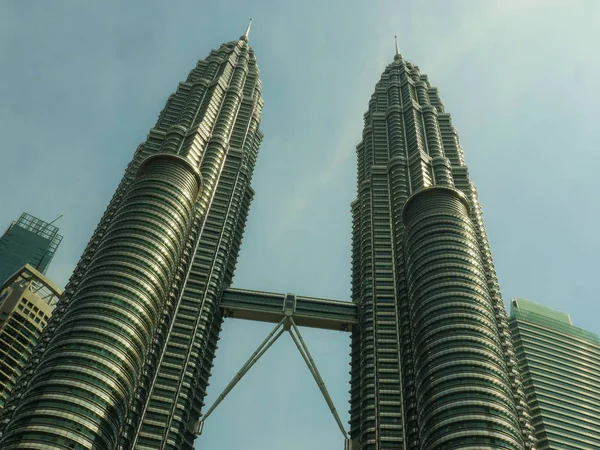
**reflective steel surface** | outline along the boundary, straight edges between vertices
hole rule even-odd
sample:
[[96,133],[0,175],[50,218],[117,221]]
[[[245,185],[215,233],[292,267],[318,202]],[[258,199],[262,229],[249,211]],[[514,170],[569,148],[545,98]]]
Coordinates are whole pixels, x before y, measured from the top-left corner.
[[5,409],[1,413],[3,431],[0,448],[120,448],[193,448],[194,434],[191,429],[200,415],[223,315],[217,306],[222,289],[230,285],[253,192],[250,182],[262,136],[259,126],[263,103],[258,67],[246,34],[237,41],[228,42],[199,62],[168,100],[148,138],[137,149],[120,184],[74,272],[38,346]]
[[362,450],[491,448],[532,449],[535,444],[524,394],[508,332],[507,320],[495,273],[476,190],[469,178],[458,136],[437,92],[424,74],[397,51],[394,61],[388,65],[376,87],[364,117],[363,139],[357,147],[358,165],[357,199],[352,203],[353,224],[352,299],[358,306],[359,325],[352,332],[351,435],[353,446]]
[[161,155],[147,161],[125,195],[91,261],[38,366],[6,430],[0,445],[3,449],[30,448],[114,448],[128,411],[172,282],[189,233],[197,197],[200,189],[199,177],[186,161],[174,155]]

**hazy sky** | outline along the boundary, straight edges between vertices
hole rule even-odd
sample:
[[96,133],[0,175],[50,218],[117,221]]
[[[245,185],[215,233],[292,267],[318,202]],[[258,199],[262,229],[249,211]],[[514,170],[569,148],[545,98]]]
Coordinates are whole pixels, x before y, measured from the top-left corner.
[[[250,16],[255,18],[250,40],[260,64],[265,102],[262,126],[265,135],[253,182],[255,192],[234,286],[343,299],[350,296],[350,203],[355,195],[355,146],[361,138],[362,118],[376,81],[393,56],[393,34],[398,34],[403,57],[417,64],[439,90],[460,134],[470,172],[479,190],[504,299],[521,296],[570,313],[576,325],[600,333],[597,288],[592,282],[599,278],[600,234],[598,119],[600,108],[600,2],[595,0],[345,1],[102,1],[0,1],[0,165],[3,187],[0,191],[0,227],[5,227],[24,211],[49,221],[64,213],[58,224],[64,237],[48,275],[63,286],[103,212],[138,143],[144,141],[166,100],[195,64],[223,42],[239,38]],[[214,450],[342,449],[343,440],[316,386],[289,337],[282,337],[208,420],[196,447]],[[302,330],[344,421],[348,420],[349,336],[338,332]],[[211,403],[270,330],[272,325],[226,320],[206,403]]]

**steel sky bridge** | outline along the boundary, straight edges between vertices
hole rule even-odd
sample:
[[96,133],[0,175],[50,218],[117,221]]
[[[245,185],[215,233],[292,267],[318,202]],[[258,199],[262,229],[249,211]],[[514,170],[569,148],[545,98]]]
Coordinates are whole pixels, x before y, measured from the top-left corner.
[[196,436],[201,434],[205,421],[249,370],[284,332],[288,331],[315,380],[335,420],[345,439],[345,450],[352,450],[352,444],[320,374],[298,327],[299,326],[350,332],[353,326],[358,324],[358,307],[355,303],[319,298],[299,296],[290,293],[286,294],[232,288],[224,290],[219,305],[223,312],[223,317],[249,320],[272,323],[277,323],[275,327],[242,367],[202,418],[193,428]]
[[289,294],[274,293],[231,288],[225,290],[220,305],[226,317],[273,323],[278,323],[286,314],[290,314],[294,319],[297,325],[315,328],[344,331],[351,331],[353,325],[357,324],[357,305],[350,302],[300,296]]

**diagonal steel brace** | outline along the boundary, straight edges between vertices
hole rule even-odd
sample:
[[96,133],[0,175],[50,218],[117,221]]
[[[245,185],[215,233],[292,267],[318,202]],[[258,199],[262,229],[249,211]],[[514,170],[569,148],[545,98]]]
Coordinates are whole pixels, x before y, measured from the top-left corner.
[[216,408],[243,377],[260,358],[286,330],[288,331],[317,384],[331,412],[347,443],[349,439],[338,413],[328,392],[325,384],[303,338],[296,324],[291,315],[286,315],[275,327],[272,331],[259,346],[234,377],[207,412],[195,426],[194,431],[195,435],[200,435],[205,421]]
[[209,409],[200,422],[204,422],[235,386],[251,368],[282,334],[285,330],[282,328],[285,320],[285,318],[278,323],[272,331],[245,363],[215,402]]
[[338,413],[328,392],[325,384],[310,353],[306,344],[304,341],[300,332],[292,317],[288,317],[291,323],[291,329],[288,330],[292,338],[304,360],[307,365],[317,384],[337,423],[337,424],[345,438],[347,439],[348,437]]

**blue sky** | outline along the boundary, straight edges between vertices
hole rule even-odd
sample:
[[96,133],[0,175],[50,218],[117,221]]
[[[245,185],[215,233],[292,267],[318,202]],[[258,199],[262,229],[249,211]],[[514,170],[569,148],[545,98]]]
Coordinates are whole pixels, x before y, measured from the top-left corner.
[[[0,1],[0,111],[1,153],[0,227],[5,227],[25,210],[48,221],[64,213],[58,224],[65,237],[48,274],[61,286],[66,282],[135,149],[153,125],[166,100],[197,61],[223,42],[238,38],[251,15],[254,19],[251,41],[260,63],[265,102],[262,127],[265,135],[253,181],[255,192],[234,286],[348,300],[350,291],[350,204],[355,194],[355,146],[361,137],[362,117],[375,84],[393,54],[393,34],[398,34],[402,55],[420,67],[438,88],[460,134],[471,176],[479,190],[499,278],[506,301],[518,295],[570,313],[576,325],[600,333],[597,287],[591,282],[598,278],[600,191],[597,117],[600,110],[600,59],[598,55],[600,2],[571,0],[339,1],[219,1],[42,2]],[[343,448],[341,435],[290,338],[283,336],[208,420],[197,448],[287,450]],[[349,340],[346,334],[314,330],[302,330],[344,421],[348,419]],[[272,327],[264,324],[226,321],[207,399],[210,405]]]

